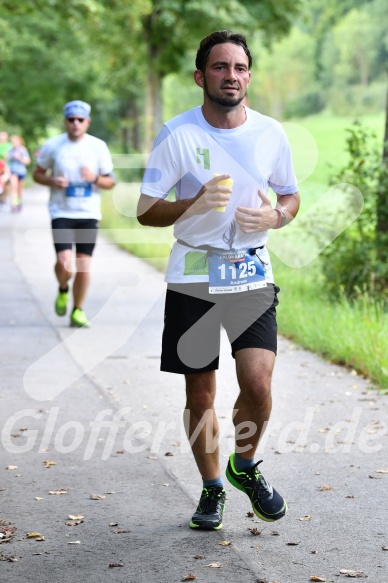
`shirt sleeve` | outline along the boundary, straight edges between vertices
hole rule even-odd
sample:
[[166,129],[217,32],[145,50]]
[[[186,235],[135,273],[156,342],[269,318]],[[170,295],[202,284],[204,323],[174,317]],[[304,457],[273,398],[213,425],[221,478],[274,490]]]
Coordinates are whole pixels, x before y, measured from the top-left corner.
[[164,125],[161,130],[156,139],[143,177],[141,188],[141,193],[146,195],[163,199],[167,197],[169,193],[176,185],[180,179],[179,170],[179,157],[176,151],[175,140],[169,129]]
[[296,193],[298,189],[292,159],[291,151],[287,137],[283,129],[281,131],[281,139],[279,147],[279,154],[273,171],[269,178],[268,184],[273,189],[275,193],[282,195]]
[[101,175],[105,175],[112,174],[113,170],[113,164],[111,155],[107,145],[104,141],[101,145],[101,150],[99,160],[99,171]]

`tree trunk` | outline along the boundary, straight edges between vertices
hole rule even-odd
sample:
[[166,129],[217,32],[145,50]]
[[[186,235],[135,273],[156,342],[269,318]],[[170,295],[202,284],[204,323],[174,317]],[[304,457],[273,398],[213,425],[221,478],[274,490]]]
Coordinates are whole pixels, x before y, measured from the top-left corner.
[[150,70],[147,75],[146,92],[146,118],[145,143],[147,152],[151,151],[153,142],[157,134],[160,130],[163,122],[162,107],[162,78],[160,73],[154,70]]
[[376,229],[377,255],[380,263],[381,279],[382,284],[388,285],[388,85],[387,88],[386,113],[383,151],[381,172],[380,176],[378,197],[377,204],[377,222]]

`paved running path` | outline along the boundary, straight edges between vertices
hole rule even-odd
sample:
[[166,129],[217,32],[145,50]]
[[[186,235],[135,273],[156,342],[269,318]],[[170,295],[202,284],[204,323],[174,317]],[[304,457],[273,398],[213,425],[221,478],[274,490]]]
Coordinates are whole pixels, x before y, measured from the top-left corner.
[[[93,278],[85,309],[93,324],[90,330],[74,330],[52,310],[57,288],[53,272],[54,255],[46,205],[48,194],[44,188],[28,189],[25,207],[19,215],[0,213],[0,331],[1,353],[0,401],[0,579],[9,583],[108,583],[174,583],[191,574],[201,583],[235,582],[306,583],[314,576],[336,582],[349,578],[341,569],[366,573],[371,583],[387,583],[388,574],[387,491],[388,470],[387,439],[388,399],[351,371],[328,363],[281,338],[273,383],[274,409],[258,458],[263,460],[263,473],[287,499],[290,513],[281,521],[271,524],[246,515],[251,510],[247,498],[226,482],[227,504],[222,532],[193,532],[187,527],[202,486],[186,442],[181,421],[184,405],[183,382],[179,376],[158,372],[163,312],[163,275],[100,237],[93,262]],[[226,340],[223,336],[217,407],[220,419],[221,457],[225,465],[233,444],[231,414],[237,391],[233,363]],[[26,533],[39,532],[45,540],[26,539]]]

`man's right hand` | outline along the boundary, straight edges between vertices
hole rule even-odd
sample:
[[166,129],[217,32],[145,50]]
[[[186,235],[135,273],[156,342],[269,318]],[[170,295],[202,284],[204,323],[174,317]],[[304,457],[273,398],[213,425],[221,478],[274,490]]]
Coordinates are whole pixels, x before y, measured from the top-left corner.
[[188,212],[191,214],[204,214],[213,209],[226,206],[228,204],[232,188],[218,184],[221,181],[230,178],[230,174],[220,174],[210,180],[203,186],[194,199],[194,201]]

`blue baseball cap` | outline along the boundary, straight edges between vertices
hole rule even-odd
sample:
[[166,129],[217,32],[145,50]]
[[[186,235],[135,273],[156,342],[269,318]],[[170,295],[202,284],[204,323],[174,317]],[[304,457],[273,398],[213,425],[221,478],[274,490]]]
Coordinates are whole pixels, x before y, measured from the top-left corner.
[[90,118],[91,107],[88,103],[79,100],[75,100],[67,103],[64,107],[64,117],[67,118],[73,115],[80,115],[86,118]]

